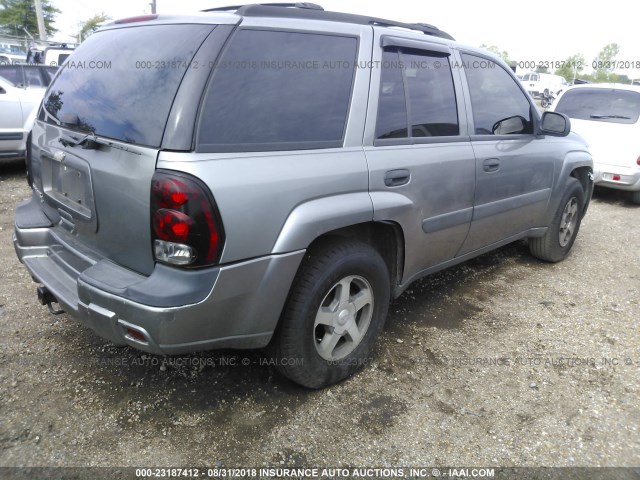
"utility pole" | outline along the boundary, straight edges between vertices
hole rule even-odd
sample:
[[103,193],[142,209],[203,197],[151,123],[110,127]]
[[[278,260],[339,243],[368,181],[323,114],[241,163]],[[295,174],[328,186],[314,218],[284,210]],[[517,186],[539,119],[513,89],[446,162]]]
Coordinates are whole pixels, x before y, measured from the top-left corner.
[[156,0],[151,0],[150,7],[151,5],[151,12],[152,14],[156,14],[157,12],[156,4]]
[[46,41],[47,37],[45,28],[43,12],[41,2],[41,0],[34,0],[35,7],[37,19],[37,23],[39,35],[40,40]]

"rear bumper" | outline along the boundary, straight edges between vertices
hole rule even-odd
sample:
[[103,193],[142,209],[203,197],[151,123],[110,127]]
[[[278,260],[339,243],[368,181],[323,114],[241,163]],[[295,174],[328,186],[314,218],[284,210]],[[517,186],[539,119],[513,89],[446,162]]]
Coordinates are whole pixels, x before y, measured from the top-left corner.
[[304,251],[263,257],[232,265],[194,271],[188,271],[157,265],[149,278],[128,270],[75,245],[72,236],[51,226],[45,226],[47,221],[35,201],[31,200],[18,206],[13,242],[16,252],[35,280],[47,287],[64,310],[104,338],[116,344],[127,344],[138,349],[155,354],[175,354],[219,348],[261,348],[270,341]]
[[[604,187],[628,191],[640,191],[640,167],[623,167],[594,163],[594,181],[596,185]],[[615,175],[619,175],[619,180],[613,180]]]

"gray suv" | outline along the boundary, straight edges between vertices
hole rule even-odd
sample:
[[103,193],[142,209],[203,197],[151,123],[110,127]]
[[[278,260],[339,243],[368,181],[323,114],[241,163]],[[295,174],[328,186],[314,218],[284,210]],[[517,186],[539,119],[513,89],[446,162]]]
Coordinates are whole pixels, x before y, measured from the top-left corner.
[[315,4],[249,5],[179,17],[153,15],[116,21],[92,36],[74,52],[48,90],[34,126],[27,170],[33,197],[17,207],[14,242],[18,256],[38,283],[39,300],[54,313],[64,310],[110,341],[160,355],[224,348],[267,348],[281,374],[302,385],[316,389],[345,379],[367,359],[386,318],[390,298],[399,296],[414,280],[517,240],[528,239],[534,257],[553,262],[562,260],[571,249],[592,193],[592,160],[581,138],[570,132],[569,118],[557,113],[540,114],[508,66],[488,52],[460,45],[436,27],[324,11]]

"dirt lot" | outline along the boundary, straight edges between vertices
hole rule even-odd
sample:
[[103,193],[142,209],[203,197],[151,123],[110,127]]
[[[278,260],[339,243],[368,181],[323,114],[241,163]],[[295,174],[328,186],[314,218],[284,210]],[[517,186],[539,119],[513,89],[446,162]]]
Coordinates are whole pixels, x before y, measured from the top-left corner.
[[53,316],[36,303],[35,285],[15,256],[11,240],[15,205],[29,194],[20,164],[0,165],[0,173],[0,466],[317,466],[640,466],[640,209],[613,192],[597,192],[570,258],[558,265],[544,264],[530,257],[523,241],[419,282],[392,305],[384,334],[378,342],[374,361],[349,380],[323,391],[306,391],[280,378],[257,352],[220,352],[173,358],[170,362],[127,348],[110,346],[66,315]]

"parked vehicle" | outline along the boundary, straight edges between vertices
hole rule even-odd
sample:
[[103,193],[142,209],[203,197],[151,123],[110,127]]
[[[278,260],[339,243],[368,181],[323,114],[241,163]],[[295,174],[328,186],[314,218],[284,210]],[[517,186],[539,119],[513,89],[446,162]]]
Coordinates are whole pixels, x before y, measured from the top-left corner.
[[555,99],[555,95],[553,93],[549,92],[550,93],[542,93],[540,97],[541,106],[542,108],[546,108],[550,107],[553,103]]
[[529,94],[536,98],[542,95],[546,95],[553,94],[557,96],[560,92],[568,86],[565,78],[559,75],[547,74],[543,73],[530,72],[523,75],[521,82]]
[[33,124],[38,105],[43,99],[45,88],[23,88],[19,87],[0,76],[0,160],[24,158],[27,147],[26,143]]
[[9,65],[14,63],[18,63],[25,62],[26,57],[27,53],[24,48],[20,45],[13,43],[9,43],[5,41],[0,41],[0,65]]
[[[556,112],[540,114],[506,63],[482,50],[459,45],[446,33],[431,26],[324,11],[316,5],[303,3],[294,6],[248,5],[183,17],[154,15],[116,21],[89,37],[73,54],[49,88],[34,126],[28,176],[34,196],[16,208],[14,245],[18,256],[38,283],[39,300],[53,311],[64,310],[110,341],[156,354],[176,354],[206,349],[267,347],[281,373],[301,385],[317,389],[344,379],[366,362],[385,320],[390,298],[399,296],[414,280],[514,241],[527,238],[534,257],[557,263],[570,253],[592,193],[592,161],[584,140],[571,132],[568,118]],[[68,68],[98,59],[110,68]]]
[[0,65],[0,77],[4,78],[13,84],[18,87],[39,88],[46,89],[57,72],[59,68],[42,65],[18,64],[13,64],[9,65]]
[[640,204],[640,146],[637,141],[640,136],[640,86],[616,84],[590,84],[571,87],[560,96],[552,110],[563,113],[571,118],[572,130],[578,133],[586,139],[593,154],[595,182],[598,186],[628,191],[634,203]]

